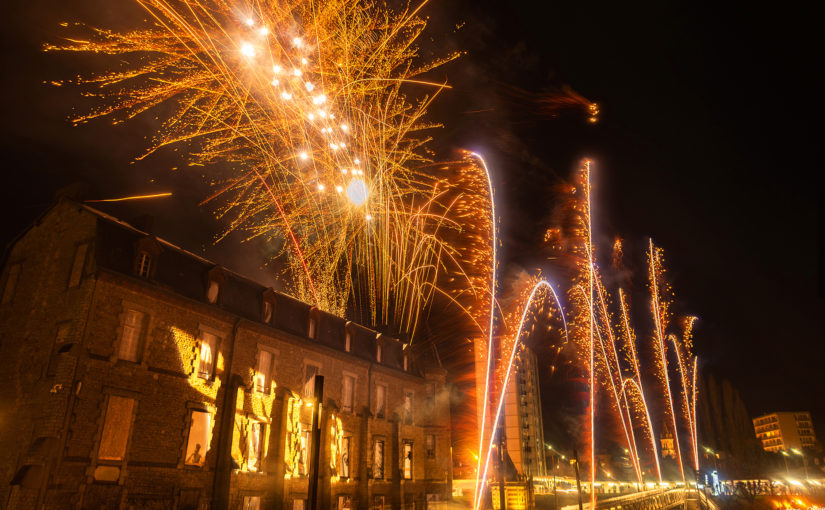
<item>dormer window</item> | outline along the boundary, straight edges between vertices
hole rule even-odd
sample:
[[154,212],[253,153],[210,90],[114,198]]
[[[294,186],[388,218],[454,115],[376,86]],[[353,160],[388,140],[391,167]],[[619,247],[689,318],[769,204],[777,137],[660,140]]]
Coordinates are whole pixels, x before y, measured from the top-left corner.
[[206,297],[209,303],[216,304],[219,300],[221,288],[225,281],[225,276],[221,266],[215,266],[207,273],[207,280]]
[[220,284],[216,281],[209,281],[209,286],[207,292],[207,300],[213,304],[217,302],[218,297],[220,289]]
[[376,360],[379,364],[383,362],[383,344],[380,340],[377,344],[376,349]]
[[402,361],[403,369],[404,371],[408,371],[409,367],[409,357],[407,353],[404,353]]
[[344,344],[345,352],[351,352],[352,348],[352,333],[348,328],[345,333],[345,340]]
[[141,252],[138,257],[137,272],[141,278],[148,279],[150,275],[151,266],[152,258],[147,252]]
[[269,324],[272,322],[276,301],[276,295],[273,289],[269,288],[263,291],[261,299],[262,299],[261,318],[262,322]]
[[155,264],[159,255],[163,250],[157,239],[152,236],[147,236],[138,240],[134,246],[134,265],[133,267],[135,275],[143,279],[150,279],[154,277],[155,269]]
[[313,308],[309,312],[308,337],[311,339],[316,339],[317,337],[318,322],[319,318],[317,309]]

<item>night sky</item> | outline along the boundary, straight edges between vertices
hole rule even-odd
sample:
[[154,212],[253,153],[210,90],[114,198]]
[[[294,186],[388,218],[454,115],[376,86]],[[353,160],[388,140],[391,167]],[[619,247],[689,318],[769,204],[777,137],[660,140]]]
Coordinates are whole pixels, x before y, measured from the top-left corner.
[[[597,232],[604,244],[618,234],[627,241],[630,256],[642,261],[648,235],[665,249],[679,312],[697,315],[696,346],[704,371],[729,379],[741,392],[751,415],[780,410],[811,410],[820,440],[825,436],[825,350],[822,257],[822,174],[813,132],[818,101],[811,68],[821,64],[821,56],[814,57],[813,15],[788,5],[702,6],[694,2],[593,3],[575,2],[512,3],[472,0],[436,0],[425,9],[432,25],[424,51],[465,50],[466,55],[437,72],[455,87],[441,97],[431,115],[445,124],[433,146],[442,156],[459,147],[486,153],[493,166],[502,216],[504,268],[547,268],[534,249],[546,225],[542,221],[554,207],[552,187],[567,178],[585,156],[594,159]],[[265,282],[272,277],[260,268],[268,247],[231,238],[216,247],[212,243],[222,226],[197,204],[207,193],[202,170],[179,168],[175,153],[167,152],[134,164],[154,126],[149,118],[114,127],[104,120],[73,129],[66,120],[72,108],[88,106],[75,89],[42,84],[96,69],[94,58],[40,53],[42,42],[58,40],[61,21],[76,20],[123,28],[142,13],[127,2],[33,1],[6,6],[3,25],[2,138],[5,182],[0,191],[4,245],[48,205],[58,187],[85,181],[89,199],[173,190],[176,199],[103,208],[125,219],[147,211],[157,217],[157,234]],[[566,86],[600,105],[600,122],[591,126],[581,110],[561,111],[555,117],[538,111],[538,98],[558,95]]]

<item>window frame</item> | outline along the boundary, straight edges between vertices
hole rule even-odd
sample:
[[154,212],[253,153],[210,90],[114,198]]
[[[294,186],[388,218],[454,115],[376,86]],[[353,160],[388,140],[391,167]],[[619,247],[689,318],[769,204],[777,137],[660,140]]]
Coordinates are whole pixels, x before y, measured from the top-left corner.
[[[115,361],[122,361],[130,363],[141,364],[143,361],[151,316],[143,307],[137,306],[131,303],[124,303],[122,311],[119,315],[119,321],[117,345],[114,354]],[[135,339],[134,355],[136,359],[130,359],[123,357],[124,351],[124,340],[127,328],[134,328],[133,324],[127,324],[127,319],[131,313],[139,314],[138,329]]]
[[[272,390],[272,382],[274,378],[275,365],[279,352],[278,350],[262,344],[258,344],[257,347],[253,385],[254,392],[265,394],[270,394]],[[263,383],[263,388],[259,387],[259,377],[258,379],[260,365],[261,355],[264,351],[270,356],[270,360],[267,375],[265,380]]]
[[[215,409],[211,409],[195,404],[187,403],[187,420],[186,441],[184,444],[181,466],[196,469],[202,469],[206,467],[206,457],[211,449],[211,443],[214,430]],[[189,444],[191,440],[192,428],[194,424],[194,413],[202,413],[207,415],[208,421],[208,428],[206,440],[206,444],[202,446],[201,452],[203,459],[200,464],[188,463],[189,453]]]
[[[385,419],[387,416],[388,398],[387,394],[388,392],[388,388],[387,384],[383,383],[376,383],[375,386],[376,397],[375,408],[375,414],[376,418],[381,419]],[[382,391],[382,397],[384,398],[379,398],[379,387]],[[379,404],[383,404],[380,408]]]
[[[371,478],[375,480],[386,480],[386,442],[384,437],[374,437],[372,447],[372,474]],[[377,462],[379,458],[378,451],[379,453],[379,444],[381,445],[380,450],[380,464]],[[380,477],[378,468],[380,465]]]
[[[342,381],[341,412],[348,413],[353,413],[356,408],[356,397],[357,375],[349,372],[344,371],[342,375]],[[348,394],[346,390],[346,381],[351,380],[351,385]],[[349,395],[349,405],[347,405],[346,398]]]
[[[198,333],[198,355],[196,359],[196,376],[200,379],[208,381],[214,381],[216,374],[217,362],[219,349],[222,339],[218,333],[210,329],[205,329],[201,326]],[[210,369],[206,377],[204,377],[201,371],[201,365],[203,353],[203,348],[204,342],[206,335],[214,339],[214,343],[208,343],[210,346],[212,358]]]
[[[414,441],[411,439],[404,439],[402,442],[402,449],[401,462],[402,460],[401,471],[402,479],[411,481],[414,477]],[[407,466],[407,461],[409,461],[409,466]]]

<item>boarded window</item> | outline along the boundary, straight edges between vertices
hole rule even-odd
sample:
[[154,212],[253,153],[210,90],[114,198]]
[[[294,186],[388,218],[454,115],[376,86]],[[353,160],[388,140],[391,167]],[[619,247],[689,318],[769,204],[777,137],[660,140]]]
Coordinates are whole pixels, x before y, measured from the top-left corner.
[[217,338],[215,335],[208,333],[202,333],[200,345],[200,351],[198,365],[198,377],[205,379],[211,379],[214,373],[214,365],[217,346]]
[[70,288],[78,286],[82,276],[88,245],[84,243],[77,247],[75,253],[70,273],[68,285]]
[[270,390],[272,363],[273,365],[273,354],[269,351],[262,349],[258,351],[258,358],[255,376],[255,391],[268,393]]
[[211,416],[208,412],[200,410],[191,410],[190,423],[185,462],[186,465],[191,465],[200,466],[204,465],[205,456],[209,449],[211,434]]
[[15,264],[10,267],[6,281],[2,297],[2,304],[7,304],[12,300],[20,274],[21,268],[20,264]]
[[122,330],[118,356],[121,359],[135,362],[139,361],[140,348],[144,318],[144,313],[131,309],[127,309],[124,315],[122,326]]
[[98,452],[98,460],[114,460],[119,461],[124,458],[131,426],[135,399],[113,396],[109,396],[105,419]]
[[345,412],[352,412],[354,403],[354,392],[355,380],[353,376],[348,375],[344,375],[343,379],[342,396],[342,410]]

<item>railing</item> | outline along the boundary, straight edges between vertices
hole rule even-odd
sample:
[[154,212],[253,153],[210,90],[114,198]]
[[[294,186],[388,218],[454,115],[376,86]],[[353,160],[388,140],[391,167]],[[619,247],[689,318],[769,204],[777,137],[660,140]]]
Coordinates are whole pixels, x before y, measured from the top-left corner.
[[[659,489],[623,495],[597,501],[596,510],[661,510],[683,506],[690,498],[698,502],[701,509],[714,510],[719,510],[718,506],[701,492],[694,489],[677,488],[679,489]],[[578,504],[564,506],[561,510],[578,510]],[[583,510],[590,510],[591,506],[589,501],[581,506]]]

